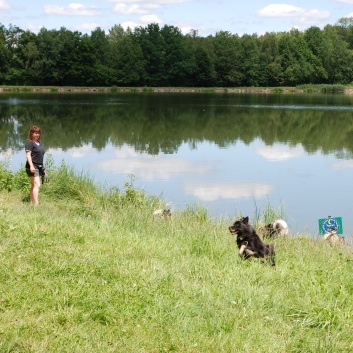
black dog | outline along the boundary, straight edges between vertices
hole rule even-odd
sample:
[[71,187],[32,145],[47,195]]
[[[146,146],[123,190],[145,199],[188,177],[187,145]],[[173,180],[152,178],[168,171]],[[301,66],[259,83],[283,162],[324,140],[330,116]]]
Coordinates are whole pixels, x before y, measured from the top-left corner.
[[252,226],[248,223],[249,219],[248,217],[244,217],[239,220],[235,221],[233,225],[229,227],[230,234],[238,236],[236,239],[239,250],[239,254],[243,259],[247,259],[251,257],[262,258],[268,260],[271,265],[275,267],[275,253],[273,244],[264,244]]

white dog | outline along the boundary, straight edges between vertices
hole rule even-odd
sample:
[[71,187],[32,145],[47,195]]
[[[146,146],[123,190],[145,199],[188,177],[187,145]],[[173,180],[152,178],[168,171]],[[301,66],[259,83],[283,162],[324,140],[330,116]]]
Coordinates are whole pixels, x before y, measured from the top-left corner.
[[328,242],[332,245],[340,244],[344,244],[345,242],[344,237],[342,236],[337,235],[337,230],[335,230],[328,233],[327,233],[323,236],[323,240]]
[[266,237],[271,237],[279,235],[288,235],[289,231],[288,225],[287,222],[281,219],[278,219],[273,222],[266,225],[265,225],[264,229],[265,228]]
[[153,212],[153,215],[159,217],[164,217],[166,218],[171,216],[171,211],[168,209],[158,209]]

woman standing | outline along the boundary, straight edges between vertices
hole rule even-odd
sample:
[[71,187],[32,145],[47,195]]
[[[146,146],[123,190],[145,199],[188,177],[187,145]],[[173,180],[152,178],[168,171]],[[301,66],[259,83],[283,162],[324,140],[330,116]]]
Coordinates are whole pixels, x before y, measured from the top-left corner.
[[27,160],[26,165],[26,172],[31,180],[30,199],[33,205],[39,205],[38,199],[39,195],[40,183],[40,176],[45,174],[44,161],[44,156],[45,152],[43,147],[40,142],[41,134],[41,129],[36,126],[32,126],[29,132],[28,138],[25,145],[26,156]]

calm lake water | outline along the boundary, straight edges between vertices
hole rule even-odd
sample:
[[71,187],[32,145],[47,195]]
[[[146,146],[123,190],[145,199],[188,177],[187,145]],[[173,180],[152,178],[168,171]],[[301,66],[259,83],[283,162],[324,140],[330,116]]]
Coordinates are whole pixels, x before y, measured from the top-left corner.
[[107,187],[118,186],[121,190],[125,183],[130,181],[130,175],[134,175],[133,185],[152,195],[161,196],[165,202],[171,202],[171,209],[182,209],[188,206],[204,205],[212,216],[233,218],[238,214],[247,215],[253,220],[255,210],[261,214],[269,203],[275,209],[283,209],[292,232],[319,234],[318,220],[329,216],[342,217],[344,236],[353,235],[353,212],[352,191],[353,169],[353,95],[293,95],[222,94],[144,93],[30,94],[0,93],[0,160],[5,161],[11,153],[11,169],[15,171],[22,167],[25,161],[24,144],[30,125],[39,125],[43,130],[42,143],[58,165],[64,160],[78,171],[87,173],[96,181]]

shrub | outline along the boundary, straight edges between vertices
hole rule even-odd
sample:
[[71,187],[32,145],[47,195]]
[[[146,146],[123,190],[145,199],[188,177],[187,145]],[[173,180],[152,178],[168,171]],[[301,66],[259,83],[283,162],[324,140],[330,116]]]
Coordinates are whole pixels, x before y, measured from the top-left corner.
[[54,199],[58,199],[63,200],[67,199],[74,200],[84,203],[97,196],[98,188],[88,174],[78,174],[73,168],[66,165],[63,160],[59,167],[50,167],[46,166],[50,177],[50,181],[42,192]]
[[135,176],[131,174],[132,175],[127,175],[130,177],[130,181],[125,183],[123,188],[121,191],[118,187],[114,187],[108,190],[102,197],[102,202],[104,206],[111,206],[116,209],[129,206],[130,207],[141,208],[141,207],[158,205],[157,204],[161,202],[155,197],[149,196],[142,190],[138,189],[133,186],[133,182],[136,180]]
[[322,93],[340,93],[344,92],[345,88],[345,86],[341,84],[335,84],[333,85],[322,85],[321,90]]
[[2,163],[1,165],[0,163],[0,190],[3,190],[12,191],[13,187],[13,173],[7,169],[7,168],[6,164]]
[[31,184],[24,167],[18,171],[14,174],[13,181],[14,189],[17,190],[21,191],[23,201],[27,201],[29,200],[29,196]]

